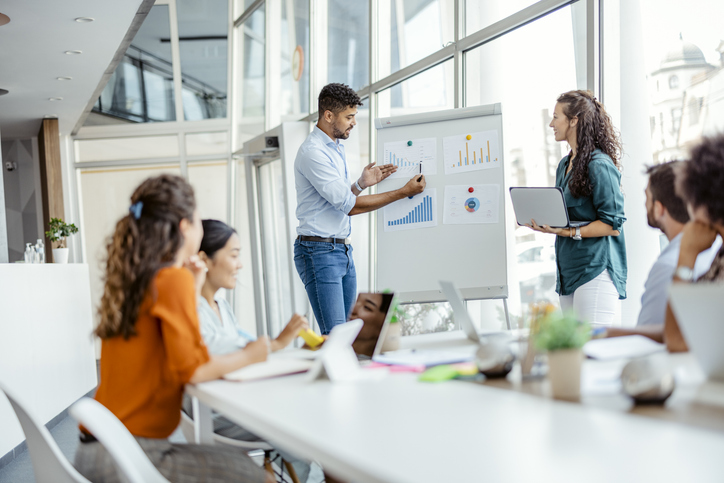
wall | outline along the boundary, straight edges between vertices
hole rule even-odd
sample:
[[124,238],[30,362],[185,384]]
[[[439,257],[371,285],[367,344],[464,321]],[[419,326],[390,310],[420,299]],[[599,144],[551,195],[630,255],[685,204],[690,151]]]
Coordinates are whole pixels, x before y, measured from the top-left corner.
[[[37,140],[29,139],[2,141],[3,179],[5,198],[5,212],[7,219],[9,254],[9,262],[14,262],[23,259],[25,243],[35,243],[42,231],[42,208],[40,203]],[[17,167],[12,171],[8,171],[4,165],[8,162],[14,163]]]

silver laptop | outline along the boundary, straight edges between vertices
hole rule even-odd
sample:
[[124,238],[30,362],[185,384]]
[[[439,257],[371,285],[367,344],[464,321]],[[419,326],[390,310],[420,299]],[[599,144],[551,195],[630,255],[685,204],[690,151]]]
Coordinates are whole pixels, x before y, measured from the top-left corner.
[[531,223],[531,219],[535,220],[538,225],[548,225],[552,227],[579,227],[587,225],[591,221],[578,221],[570,220],[562,188],[554,187],[511,187],[509,190],[518,225],[526,225]]
[[711,379],[724,380],[724,323],[722,319],[724,312],[724,284],[716,283],[697,283],[695,284],[672,284],[670,288],[670,300],[671,306],[690,351],[699,363],[704,373]]
[[[393,313],[392,308],[397,304],[397,299],[394,293],[373,294],[382,296],[382,304],[388,306],[384,315],[384,321],[381,326],[373,325],[372,321],[366,322],[352,345],[359,359],[364,360],[369,359],[380,354],[386,338]],[[365,354],[363,351],[365,345],[371,347],[371,342],[376,339],[373,350],[371,354],[368,347]],[[357,342],[360,337],[364,337],[368,340],[367,344],[361,344]],[[358,294],[358,301],[362,297],[369,294],[363,293]]]
[[453,283],[448,281],[439,281],[443,293],[448,300],[452,307],[454,312],[455,320],[459,322],[468,339],[474,342],[480,343],[481,341],[480,337],[466,309],[462,295]]

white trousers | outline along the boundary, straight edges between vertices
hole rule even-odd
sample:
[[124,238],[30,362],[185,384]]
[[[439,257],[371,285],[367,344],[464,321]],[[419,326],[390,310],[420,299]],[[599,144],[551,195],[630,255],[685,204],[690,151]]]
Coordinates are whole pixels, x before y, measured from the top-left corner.
[[571,310],[581,319],[594,325],[607,326],[621,326],[620,310],[621,306],[618,293],[609,274],[608,270],[604,270],[599,276],[576,289],[572,295],[559,296],[561,309],[565,312]]

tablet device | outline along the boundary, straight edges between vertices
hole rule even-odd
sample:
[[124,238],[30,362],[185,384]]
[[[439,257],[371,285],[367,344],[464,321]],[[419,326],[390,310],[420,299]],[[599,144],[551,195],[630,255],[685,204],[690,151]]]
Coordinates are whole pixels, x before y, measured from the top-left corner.
[[510,192],[517,223],[521,225],[527,225],[531,223],[531,219],[535,220],[538,225],[546,225],[556,228],[574,227],[587,225],[591,221],[570,221],[562,189],[557,187],[511,187]]

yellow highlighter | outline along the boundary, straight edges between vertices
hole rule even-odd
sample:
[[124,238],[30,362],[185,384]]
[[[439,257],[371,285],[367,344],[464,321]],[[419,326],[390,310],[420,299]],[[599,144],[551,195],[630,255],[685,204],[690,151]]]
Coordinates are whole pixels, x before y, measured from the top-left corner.
[[317,334],[311,329],[303,329],[299,331],[299,336],[303,338],[303,339],[309,347],[314,348],[318,346],[323,342],[324,342],[324,338]]

